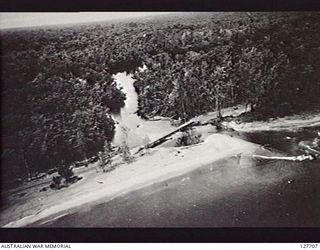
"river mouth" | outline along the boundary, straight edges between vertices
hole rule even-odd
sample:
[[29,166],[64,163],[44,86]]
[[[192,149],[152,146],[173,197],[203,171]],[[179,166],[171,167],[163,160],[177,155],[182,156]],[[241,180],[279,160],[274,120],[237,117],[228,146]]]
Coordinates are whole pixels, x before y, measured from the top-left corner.
[[[125,144],[130,148],[142,146],[163,136],[175,130],[176,126],[172,125],[172,120],[168,119],[161,119],[154,121],[146,120],[137,115],[138,105],[138,95],[133,85],[134,82],[133,73],[121,72],[113,75],[118,87],[126,94],[125,106],[121,108],[119,112],[114,112],[112,116],[116,123],[115,134],[112,143],[115,146],[122,146]],[[302,153],[297,144],[301,141],[312,141],[317,135],[317,131],[320,131],[320,127],[309,127],[291,131],[290,130],[276,131],[272,130],[264,131],[240,132],[241,139],[262,145],[266,145],[271,148],[285,154],[292,155],[298,155]],[[137,70],[144,70],[147,68],[144,67]]]
[[[237,157],[230,157],[204,166],[192,171],[120,196],[110,201],[91,206],[87,206],[69,214],[64,214],[60,217],[56,217],[46,223],[39,221],[28,226],[65,227],[75,226],[80,227],[221,227],[267,227],[300,226],[319,226],[320,218],[317,209],[319,202],[316,198],[320,193],[314,178],[320,174],[316,165],[309,166],[308,171],[314,175],[300,173],[297,169],[302,166],[291,162],[285,165],[279,162],[270,162],[259,166],[253,161],[247,161],[243,164],[239,164]],[[299,195],[301,202],[296,202]]]
[[[115,121],[115,134],[112,143],[115,146],[120,146],[126,145],[131,148],[142,146],[165,135],[166,134],[171,132],[176,128],[172,124],[170,119],[161,119],[156,121],[152,121],[146,120],[137,115],[138,105],[138,95],[133,85],[134,81],[133,77],[133,73],[121,72],[113,75],[118,87],[124,92],[126,96],[125,105],[121,108],[119,112],[113,112],[112,117]],[[145,67],[137,69],[140,70],[145,70]]]
[[317,136],[317,132],[320,131],[320,126],[316,127],[300,128],[299,130],[289,131],[283,130],[285,131],[272,131],[274,130],[266,131],[242,132],[240,134],[242,139],[255,143],[262,145],[266,145],[268,147],[289,155],[298,155],[304,153],[298,146],[299,142],[304,141],[308,141],[312,142]]
[[[291,162],[280,160],[256,161],[248,155],[241,156],[240,161],[237,155],[201,167],[189,172],[122,195],[110,201],[71,210],[69,214],[59,214],[51,220],[46,219],[33,223],[28,226],[63,227],[142,227],[197,227],[256,226],[318,226],[320,222],[318,210],[319,206],[319,198],[318,180],[320,176],[318,161]],[[251,139],[264,145],[271,137],[277,142],[283,137],[286,141],[289,134],[300,139],[313,138],[316,128],[312,128],[307,134],[303,129],[295,132],[285,131],[280,132],[268,131],[250,133]],[[264,154],[266,150],[260,148],[256,153]],[[274,154],[273,150],[267,153]],[[275,143],[274,147],[279,146]]]

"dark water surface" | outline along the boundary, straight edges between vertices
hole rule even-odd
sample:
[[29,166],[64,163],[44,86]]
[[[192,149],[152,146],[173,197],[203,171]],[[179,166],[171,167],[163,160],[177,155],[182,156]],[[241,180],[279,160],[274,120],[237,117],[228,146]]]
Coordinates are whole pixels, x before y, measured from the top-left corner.
[[310,127],[308,128],[302,128],[296,131],[257,131],[251,132],[241,133],[241,137],[246,140],[252,142],[263,145],[268,145],[275,149],[290,155],[298,155],[302,153],[297,146],[300,141],[312,141],[317,136],[317,132],[320,131],[320,127]]
[[[29,227],[320,227],[320,161],[291,162],[278,160],[256,161],[248,156],[238,157],[234,156],[202,167],[188,173],[120,196],[110,201],[103,200],[53,215],[33,223]],[[114,114],[113,118],[117,121],[116,132],[113,144],[120,146],[123,140],[131,147],[141,146],[174,130],[169,120],[147,121],[140,118],[136,113],[138,96],[134,89],[132,74],[118,73],[114,77],[127,96],[125,105],[118,114]],[[304,152],[297,146],[300,141],[311,141],[315,138],[320,127],[302,129],[295,131],[256,131],[239,134],[242,139],[262,145],[267,145],[269,150],[261,148],[257,153],[263,155],[282,154],[290,156],[297,156]]]
[[[112,200],[96,205],[82,207],[76,211],[72,211],[67,215],[54,220],[57,215],[51,217],[51,222],[46,218],[29,226],[62,227],[320,227],[320,161],[293,162],[283,161],[256,162],[249,157],[231,157],[205,166],[181,176],[170,179],[124,195]],[[306,139],[313,136],[316,130],[315,128],[296,132],[268,132],[245,134],[251,141],[272,145],[279,150],[290,153],[294,146],[293,142],[287,143],[281,139],[288,136]]]

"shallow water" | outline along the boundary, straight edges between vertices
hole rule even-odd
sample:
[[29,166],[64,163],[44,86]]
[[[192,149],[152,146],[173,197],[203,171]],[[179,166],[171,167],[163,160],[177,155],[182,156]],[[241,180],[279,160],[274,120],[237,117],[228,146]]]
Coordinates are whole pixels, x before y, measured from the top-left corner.
[[[98,204],[89,204],[67,214],[59,215],[53,218],[41,220],[29,226],[61,227],[302,227],[309,227],[320,226],[320,191],[319,187],[320,169],[320,160],[315,161],[295,162],[272,160],[263,162],[255,161],[249,156],[240,157],[232,157],[210,164],[180,176],[172,178],[126,194],[109,201],[102,201]],[[140,145],[146,141],[160,136],[175,128],[167,121],[147,121],[142,119],[135,114],[137,107],[137,95],[134,89],[132,76],[124,73],[119,73],[114,76],[119,85],[127,95],[126,106],[113,118],[118,122],[114,144],[119,143],[121,137],[127,140],[130,147]],[[242,139],[263,145],[269,144],[271,150],[267,153],[272,154],[277,150],[287,155],[297,155],[301,154],[297,146],[300,141],[313,140],[320,128],[315,127],[291,131],[258,131],[247,133],[241,133]],[[125,126],[128,132],[126,136],[120,126]],[[262,148],[258,151],[263,155],[267,151]]]
[[261,227],[270,226],[274,227],[281,226],[319,226],[320,224],[318,179],[320,175],[319,169],[315,164],[299,171],[304,167],[303,163],[292,163],[270,162],[266,164],[260,165],[249,159],[243,159],[239,161],[237,157],[231,157],[202,167],[186,174],[163,181],[118,197],[113,200],[91,206],[84,207],[56,219],[39,221],[29,226],[62,227],[191,227]]
[[289,155],[299,155],[305,153],[298,148],[298,143],[302,141],[307,141],[312,142],[317,135],[317,132],[320,131],[320,127],[310,127],[308,128],[302,128],[298,130],[290,131],[265,131],[243,132],[241,133],[241,137],[246,140],[252,142],[263,145],[267,145],[271,147]]
[[[200,227],[320,227],[320,191],[319,187],[320,169],[320,160],[312,161],[297,162],[274,160],[261,162],[254,160],[249,156],[233,156],[201,167],[187,173],[120,196],[110,201],[102,200],[97,204],[90,204],[76,209],[60,217],[45,218],[28,226],[64,227]],[[279,151],[290,155],[299,153],[296,149],[296,143],[302,140],[311,140],[316,136],[317,128],[308,128],[293,132],[287,131],[276,132],[270,131],[247,133],[242,134],[247,140],[261,144],[268,144]],[[264,155],[276,153],[260,148],[257,153]]]
[[114,75],[113,76],[117,84],[122,90],[126,95],[125,106],[121,108],[120,112],[112,115],[113,118],[116,122],[116,127],[115,134],[114,138],[112,142],[114,146],[119,146],[126,142],[129,147],[132,148],[139,146],[145,145],[149,142],[159,138],[164,135],[174,130],[175,128],[171,123],[169,119],[165,119],[157,121],[148,121],[141,118],[136,113],[138,106],[138,96],[135,90],[133,85],[134,81],[132,74],[128,74],[125,72],[121,72]]

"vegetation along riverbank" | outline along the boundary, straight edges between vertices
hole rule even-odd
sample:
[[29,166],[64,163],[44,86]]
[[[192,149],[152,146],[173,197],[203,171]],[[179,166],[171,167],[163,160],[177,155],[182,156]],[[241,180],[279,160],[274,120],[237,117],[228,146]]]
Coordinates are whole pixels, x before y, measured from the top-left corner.
[[184,174],[201,166],[229,157],[235,157],[252,162],[268,160],[317,161],[319,156],[320,132],[319,126],[320,94],[320,12],[294,12],[254,13],[242,12],[238,13],[183,13],[144,19],[138,19],[60,26],[1,30],[2,134],[1,173],[3,204],[1,208],[1,226],[23,226],[87,203],[110,200],[125,192]]

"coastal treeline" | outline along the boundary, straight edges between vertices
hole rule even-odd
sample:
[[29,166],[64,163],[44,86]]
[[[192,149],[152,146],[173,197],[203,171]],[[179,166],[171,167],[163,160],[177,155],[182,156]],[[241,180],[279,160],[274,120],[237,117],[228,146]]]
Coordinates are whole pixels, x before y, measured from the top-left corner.
[[[112,74],[123,71],[134,72],[135,81],[134,85],[139,95],[139,114],[146,118],[158,115],[185,120],[203,113],[240,103],[247,103],[256,114],[256,118],[260,118],[319,107],[320,85],[319,81],[320,17],[319,13],[190,13],[152,18],[146,20],[140,19],[110,23],[98,23],[74,26],[33,28],[21,30],[1,30],[2,136],[2,179],[4,183],[17,177],[24,178],[61,166],[70,166],[73,162],[83,160],[95,155],[104,148],[105,143],[112,140],[115,127],[110,113],[116,112],[124,105],[125,95],[115,84]],[[142,65],[148,68],[144,71],[136,71]]]
[[155,115],[165,116],[185,120],[208,111],[219,110],[223,107],[244,103],[251,107],[252,113],[256,119],[263,119],[274,116],[283,115],[310,109],[319,108],[320,84],[319,80],[320,72],[319,50],[320,46],[320,13],[234,13],[224,15],[220,18],[202,19],[202,23],[194,17],[178,24],[168,26],[151,37],[150,42],[159,50],[152,56],[147,56],[145,63],[148,70],[135,74],[136,81],[135,86],[139,96],[139,113],[147,117],[151,117]]

